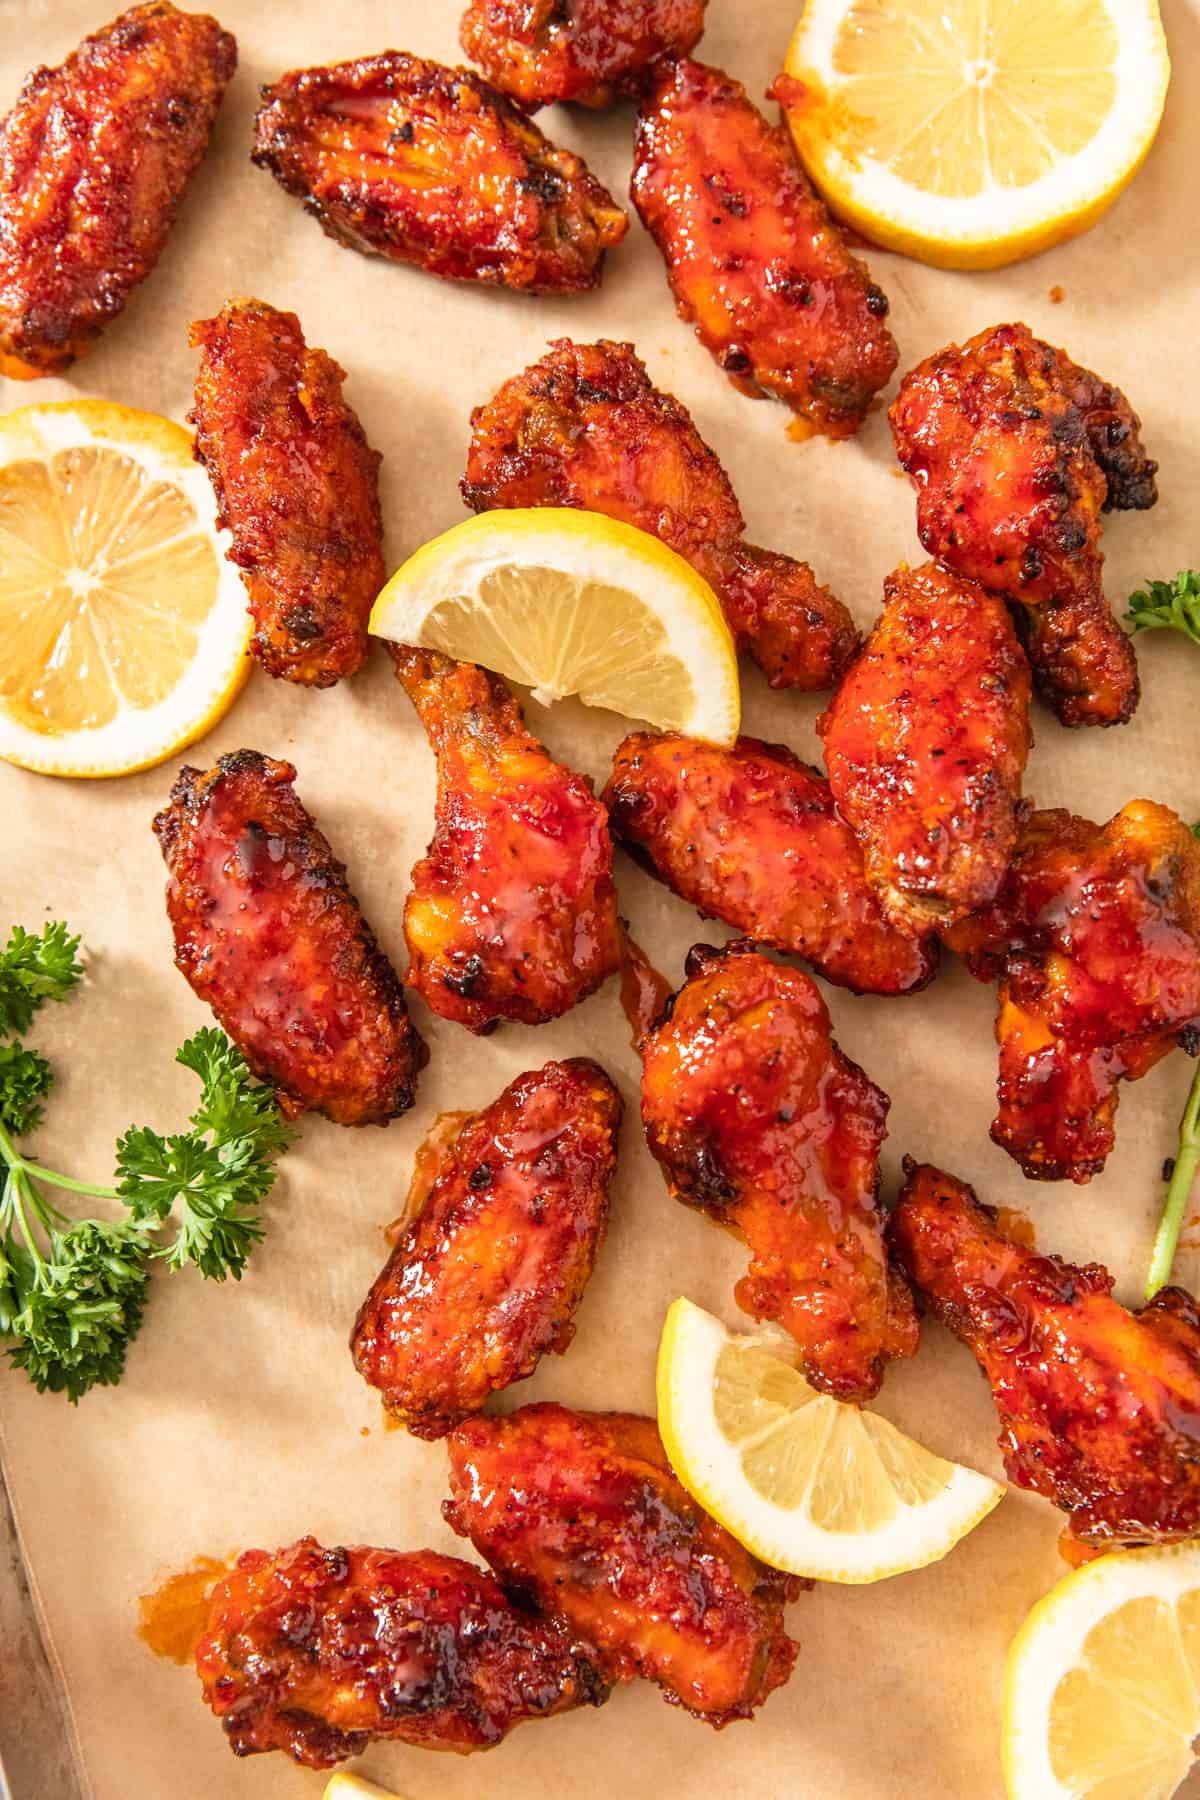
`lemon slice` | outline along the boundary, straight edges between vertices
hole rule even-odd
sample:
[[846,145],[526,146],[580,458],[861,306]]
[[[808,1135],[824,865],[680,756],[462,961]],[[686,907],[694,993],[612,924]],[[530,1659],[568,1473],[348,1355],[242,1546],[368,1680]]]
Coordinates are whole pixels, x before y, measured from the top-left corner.
[[201,735],[227,710],[246,677],[251,626],[239,574],[225,559],[208,478],[193,459],[191,435],[175,422],[113,404],[85,401],[31,406],[0,417],[0,755],[31,770],[60,775],[114,776],[158,763]]
[[337,1772],[329,1779],[323,1793],[323,1800],[401,1800],[394,1790],[386,1789],[362,1777],[346,1772]]
[[657,1364],[658,1423],[672,1467],[688,1491],[744,1545],[771,1566],[818,1580],[857,1584],[872,1582],[938,1561],[992,1509],[1006,1490],[988,1478],[932,1454],[881,1417],[815,1392],[781,1354],[750,1335],[737,1335],[683,1297],[674,1302],[664,1324]]
[[1006,1782],[1011,1800],[1086,1800],[1163,1800],[1175,1793],[1194,1765],[1193,1741],[1200,1732],[1200,1544],[1189,1543],[1109,1554],[1069,1574],[1035,1606],[1011,1645],[1005,1682],[1003,1748]]
[[716,597],[692,566],[653,536],[599,514],[574,509],[534,508],[490,511],[466,520],[420,548],[394,575],[376,601],[369,627],[377,635],[439,651],[460,660],[475,662],[529,687],[544,704],[568,695],[658,726],[729,745],[738,733],[740,701],[734,644]]
[[1090,227],[1129,182],[1152,144],[1162,113],[1171,68],[1156,0],[879,0],[808,0],[786,56],[786,74],[801,86],[779,89],[799,156],[832,209],[875,243],[942,267],[990,269],[1035,254]]

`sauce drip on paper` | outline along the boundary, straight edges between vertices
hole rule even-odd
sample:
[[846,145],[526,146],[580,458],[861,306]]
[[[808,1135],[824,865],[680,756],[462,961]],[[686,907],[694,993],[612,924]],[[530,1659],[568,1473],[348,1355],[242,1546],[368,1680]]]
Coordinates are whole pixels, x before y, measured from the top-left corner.
[[232,1565],[228,1560],[199,1555],[189,1567],[170,1576],[154,1591],[139,1596],[138,1635],[154,1654],[179,1664],[193,1661],[195,1649],[207,1622],[209,1597],[215,1582],[228,1573]]

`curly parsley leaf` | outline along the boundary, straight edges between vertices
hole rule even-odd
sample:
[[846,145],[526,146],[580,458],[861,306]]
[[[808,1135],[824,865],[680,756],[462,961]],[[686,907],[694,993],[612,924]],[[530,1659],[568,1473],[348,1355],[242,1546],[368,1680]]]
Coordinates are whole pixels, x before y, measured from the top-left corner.
[[133,1225],[83,1220],[49,1235],[49,1255],[37,1260],[36,1271],[24,1287],[23,1305],[7,1325],[9,1360],[24,1371],[39,1391],[63,1392],[73,1404],[93,1385],[115,1385],[123,1373],[127,1349],[141,1327],[149,1275],[150,1240]]
[[173,1268],[192,1263],[209,1279],[241,1278],[247,1256],[264,1234],[258,1208],[275,1179],[275,1157],[292,1139],[270,1090],[256,1083],[239,1052],[222,1033],[207,1027],[181,1046],[176,1059],[200,1077],[203,1092],[189,1132],[164,1136],[148,1128],[131,1128],[117,1144],[118,1191],[137,1221],[163,1223],[178,1205],[178,1227],[173,1241],[157,1250]]
[[32,934],[17,924],[12,927],[8,943],[0,952],[0,1036],[11,1037],[28,1030],[36,1011],[47,1000],[62,1001],[81,979],[83,971],[76,954],[80,941],[61,920],[45,925],[40,934]]
[[40,1053],[26,1048],[19,1043],[0,1043],[0,1123],[15,1135],[22,1136],[34,1129],[42,1117],[45,1099],[52,1085],[53,1076],[49,1063]]
[[1172,582],[1156,580],[1149,581],[1145,588],[1134,591],[1129,597],[1125,620],[1134,631],[1159,628],[1178,630],[1200,646],[1200,572],[1193,570],[1179,571]]

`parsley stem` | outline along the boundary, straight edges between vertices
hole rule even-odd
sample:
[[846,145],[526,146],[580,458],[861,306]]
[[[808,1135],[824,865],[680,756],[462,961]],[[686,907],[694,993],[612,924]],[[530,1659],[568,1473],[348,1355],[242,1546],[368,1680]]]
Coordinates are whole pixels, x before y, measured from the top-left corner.
[[38,1246],[35,1233],[30,1224],[25,1208],[26,1199],[35,1213],[41,1220],[41,1209],[36,1193],[29,1184],[22,1170],[13,1168],[11,1181],[12,1205],[28,1249],[40,1275],[45,1266],[45,1261]]
[[1147,1299],[1152,1299],[1170,1279],[1187,1204],[1200,1163],[1200,1068],[1198,1066],[1180,1124],[1180,1145],[1166,1193],[1163,1211],[1154,1245],[1146,1289]]
[[22,1158],[19,1165],[34,1179],[45,1181],[58,1188],[80,1194],[119,1201],[122,1197],[116,1189],[85,1183],[53,1171]]

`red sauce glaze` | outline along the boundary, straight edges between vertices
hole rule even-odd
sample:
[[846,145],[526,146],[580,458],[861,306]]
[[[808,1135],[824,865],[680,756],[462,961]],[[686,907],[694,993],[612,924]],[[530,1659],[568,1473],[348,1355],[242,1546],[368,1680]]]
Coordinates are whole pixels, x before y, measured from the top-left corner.
[[150,273],[161,253],[187,185],[202,159],[224,91],[236,68],[236,40],[208,15],[185,12],[159,1],[130,9],[84,41],[59,68],[36,68],[26,79],[14,106],[0,126],[0,375],[23,379],[62,373],[123,307],[133,289]]
[[755,1318],[776,1321],[796,1338],[808,1381],[841,1400],[866,1401],[879,1391],[887,1361],[915,1354],[919,1331],[910,1293],[902,1279],[889,1269],[878,1202],[879,1157],[890,1101],[833,1043],[828,1011],[810,977],[775,963],[744,944],[717,951],[697,947],[687,959],[688,978],[668,1016],[643,1042],[642,1115],[648,1142],[675,1196],[737,1232],[751,1249],[750,1269],[735,1291],[738,1304]]
[[798,1594],[801,1583],[760,1563],[695,1503],[672,1474],[654,1420],[623,1413],[589,1414],[545,1404],[525,1407],[503,1418],[478,1418],[461,1425],[448,1439],[452,1498],[442,1508],[450,1524],[486,1557],[512,1592],[532,1599],[595,1650],[606,1673],[623,1682],[641,1676],[658,1682],[667,1700],[718,1727],[753,1713],[789,1676],[799,1648],[785,1633],[782,1606]]
[[931,563],[916,571],[903,568],[886,579],[884,613],[819,723],[833,798],[862,845],[867,878],[892,926],[918,934],[956,921],[990,902],[1006,872],[1017,833],[1017,805],[1030,744],[1031,675],[1002,601]]
[[1119,1081],[1141,1077],[1177,1044],[1200,1050],[1200,843],[1170,808],[1134,800],[1103,828],[1060,809],[1033,813],[1022,829],[1011,868],[992,906],[945,935],[980,979],[999,979],[999,1110],[991,1133],[1032,1178],[1088,1181],[1101,1170],[1113,1145]]
[[276,1085],[280,1107],[291,1118],[310,1108],[341,1124],[384,1123],[413,1105],[416,1077],[429,1052],[407,1017],[401,985],[348,889],[343,867],[293,790],[293,766],[247,749],[221,758],[209,772],[184,767],[154,828],[170,873],[166,904],[175,935],[176,965],[237,1045],[255,1075]]
[[212,479],[220,524],[230,528],[234,540],[227,556],[241,569],[256,627],[251,649],[271,675],[323,689],[358,670],[367,659],[369,611],[385,580],[378,481],[379,454],[370,448],[358,418],[342,397],[343,370],[322,350],[308,348],[297,317],[252,300],[230,302],[217,317],[191,325],[190,342],[203,350],[195,391],[196,456]]
[[229,1561],[203,1555],[194,1559],[191,1565],[169,1577],[155,1591],[138,1596],[138,1635],[155,1655],[182,1665],[193,1662],[197,1646],[206,1629],[211,1592],[217,1579],[229,1573]]
[[669,982],[656,969],[625,927],[623,934],[623,951],[621,967],[621,1002],[631,1033],[634,1050],[640,1050],[643,1039],[665,1016],[672,1000],[672,990]]
[[1100,513],[1109,508],[1145,508],[1155,503],[1155,464],[1146,457],[1139,436],[1140,422],[1123,394],[1018,324],[999,326],[935,354],[906,374],[889,414],[899,461],[917,489],[918,532],[925,550],[956,571],[1020,604],[1019,621],[1041,693],[1064,725],[1117,724],[1131,717],[1139,697],[1133,648],[1103,595]]
[[[785,126],[772,127],[748,99],[744,87],[721,71],[685,58],[660,64],[640,115],[631,194],[638,211],[664,257],[677,308],[742,393],[779,398],[829,436],[849,436],[861,425],[873,395],[887,383],[899,361],[896,344],[885,324],[888,302],[812,190],[800,168]],[[786,80],[782,77],[771,92],[786,101]]]
[[573,1318],[605,1234],[622,1106],[614,1085],[596,1064],[577,1058],[519,1076],[489,1107],[468,1118],[441,1152],[421,1209],[399,1239],[359,1312],[350,1339],[355,1365],[368,1383],[382,1392],[388,1411],[418,1437],[436,1439],[483,1406],[490,1395],[531,1374],[544,1353],[566,1351],[574,1334]]
[[569,102],[592,108],[609,107],[620,95],[638,92],[649,66],[663,54],[691,52],[702,35],[706,0],[470,0],[460,24],[460,42],[467,55],[481,67],[488,80],[530,113],[551,102]]
[[858,841],[837,813],[828,782],[784,747],[742,736],[731,750],[674,734],[633,733],[619,746],[604,796],[615,836],[668,886],[706,917],[717,917],[757,941],[800,955],[832,983],[860,992],[900,994],[925,986],[936,969],[936,942],[918,939],[889,927],[868,884]]
[[521,711],[504,682],[481,669],[412,647],[390,645],[397,675],[415,705],[438,760],[435,832],[425,857],[416,865],[405,911],[405,931],[411,959],[407,980],[433,1010],[480,1033],[507,1019],[533,1025],[560,1016],[602,984],[619,966],[621,946],[607,817],[588,779],[555,762],[523,725]]
[[263,91],[253,161],[270,170],[286,191],[301,197],[327,233],[348,247],[421,267],[444,278],[473,280],[538,293],[586,291],[599,283],[605,253],[626,235],[628,217],[578,156],[549,143],[523,112],[473,72],[391,50],[377,56],[289,73]]
[[324,1768],[362,1752],[372,1738],[461,1753],[491,1747],[519,1723],[607,1699],[608,1684],[563,1626],[514,1609],[493,1577],[468,1563],[430,1551],[406,1552],[364,1547],[324,1549],[310,1536],[281,1551],[247,1550],[213,1593],[205,1635],[195,1654],[205,1700],[219,1719],[236,1756],[281,1749],[307,1767]]
[[1071,1537],[1109,1548],[1188,1537],[1200,1532],[1200,1310],[1184,1290],[1167,1287],[1142,1311],[1133,1315],[1111,1298],[1112,1277],[1099,1264],[1079,1267],[1024,1247],[1000,1232],[992,1209],[979,1204],[971,1187],[935,1168],[905,1159],[905,1187],[888,1229],[893,1250],[934,1315],[973,1351],[991,1383],[1002,1426],[1000,1441],[1010,1479],[1045,1496],[1070,1515]]
[[745,542],[743,516],[727,473],[679,400],[654,386],[631,344],[604,340],[586,345],[559,338],[544,356],[507,382],[472,417],[472,439],[461,489],[465,502],[478,512],[497,507],[572,506],[598,511],[655,535],[690,562],[714,589],[739,648],[753,656],[773,687],[824,688],[832,685],[857,649],[858,632],[847,610],[816,578],[807,564]]

